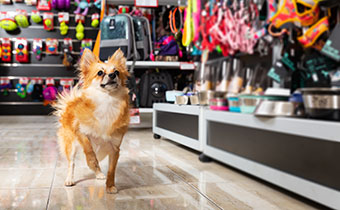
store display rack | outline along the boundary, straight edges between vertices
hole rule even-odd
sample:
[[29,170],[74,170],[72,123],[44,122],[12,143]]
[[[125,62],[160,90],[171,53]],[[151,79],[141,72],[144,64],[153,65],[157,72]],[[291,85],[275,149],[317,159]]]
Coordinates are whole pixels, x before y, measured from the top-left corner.
[[[201,159],[212,158],[264,180],[327,206],[336,209],[340,209],[340,184],[339,180],[340,172],[340,166],[338,159],[340,152],[340,139],[339,135],[340,123],[336,122],[307,119],[277,117],[275,118],[257,117],[253,115],[209,110],[208,108],[193,106],[165,104],[154,104],[154,115],[153,130],[155,137],[164,137],[191,148],[202,152]],[[189,110],[201,110],[196,112],[199,123],[195,124],[194,120],[181,122],[191,113]],[[198,141],[188,141],[186,135],[197,135]],[[191,133],[185,135],[181,134],[182,129],[191,129]],[[189,126],[193,124],[198,126],[198,133]],[[174,113],[181,113],[185,116],[179,119]],[[166,128],[161,124],[166,121]],[[170,118],[177,118],[176,122]]]
[[[186,4],[186,0],[158,0],[158,5],[161,6],[174,5],[178,5],[185,6]],[[135,0],[106,0],[107,4],[124,5],[135,5]]]

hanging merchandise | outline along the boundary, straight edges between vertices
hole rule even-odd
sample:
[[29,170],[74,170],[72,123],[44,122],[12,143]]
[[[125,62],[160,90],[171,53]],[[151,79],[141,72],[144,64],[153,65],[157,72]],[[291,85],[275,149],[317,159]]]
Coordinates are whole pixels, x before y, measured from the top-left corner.
[[99,25],[99,14],[97,13],[95,13],[91,15],[91,25],[93,28],[97,28]]
[[75,22],[77,23],[76,30],[76,37],[79,41],[80,40],[84,39],[85,34],[84,33],[84,28],[83,24],[85,21],[85,17],[86,16],[82,15],[77,14],[75,18]]
[[30,6],[34,6],[37,5],[37,0],[25,0],[26,5]]
[[16,52],[15,56],[17,61],[23,63],[27,63],[29,60],[29,56],[28,43],[26,38],[16,38],[15,45],[14,43],[15,54]]
[[51,2],[50,0],[38,0],[37,8],[38,10],[49,11],[52,9]]
[[40,12],[36,10],[32,10],[31,15],[31,19],[33,22],[38,24],[39,23],[43,20],[42,19],[40,15]]
[[193,39],[194,37],[194,26],[192,14],[193,0],[188,0],[188,5],[186,9],[185,8],[184,26],[183,30],[182,43],[185,47],[189,45]]
[[62,85],[62,90],[58,92],[65,92],[63,91],[69,92],[74,84],[74,80],[72,79],[61,79],[60,82],[61,87]]
[[58,41],[57,39],[47,38],[46,41],[46,54],[51,55],[59,54],[58,53]]
[[310,47],[315,44],[316,40],[324,33],[329,31],[329,26],[328,17],[326,16],[318,21],[318,22],[311,27],[300,37],[298,37],[299,42],[306,48]]
[[96,8],[100,10],[101,9],[101,5],[102,1],[101,3],[102,0],[95,0],[95,2],[93,4]]
[[327,56],[333,59],[338,62],[340,61],[340,42],[339,38],[340,34],[340,12],[338,9],[337,20],[337,24],[332,31],[331,34],[320,52]]
[[75,0],[75,6],[77,6],[77,8],[74,12],[74,14],[80,14],[86,16],[88,12],[90,6],[91,8],[92,4],[89,2],[92,0]]
[[27,83],[26,90],[27,94],[31,95],[32,93],[32,97],[33,99],[33,95],[35,90],[35,85],[38,84],[42,84],[43,82],[44,81],[40,78],[31,78],[31,79],[28,84]]
[[52,8],[57,9],[63,9],[68,10],[70,7],[70,0],[50,0],[52,1],[51,6],[52,4]]
[[29,24],[26,10],[22,10],[18,9],[16,10],[16,14],[14,18],[16,22],[19,26],[19,27],[26,28],[30,25]]
[[44,29],[48,31],[52,31],[54,28],[54,20],[53,16],[54,17],[53,13],[49,13],[45,12],[43,15],[43,21]]
[[183,26],[182,25],[183,20],[182,13],[182,9],[180,7],[176,7],[170,11],[169,16],[169,22],[170,28],[172,33],[176,34],[180,32]]
[[32,100],[35,101],[43,101],[43,80],[40,78],[32,78],[34,79],[31,79],[35,81],[33,86],[33,90],[31,94]]
[[71,67],[72,66],[74,62],[74,57],[73,59],[72,52],[73,48],[72,39],[70,38],[64,38],[62,47],[62,51],[63,55],[62,54],[63,61],[63,65],[67,67]]
[[195,0],[197,1],[193,1],[192,15],[193,23],[193,40],[194,42],[199,40],[199,32],[200,24],[201,6],[201,0]]
[[12,31],[16,30],[18,26],[17,25],[14,18],[15,14],[15,12],[0,12],[0,27],[7,31]]
[[45,106],[53,102],[56,98],[58,94],[57,88],[55,86],[55,82],[53,78],[47,78],[46,81],[46,87],[43,91],[44,103]]
[[69,32],[68,31],[69,28],[67,24],[69,23],[69,13],[67,12],[59,12],[58,15],[58,20],[60,24],[60,33],[61,35],[65,35]]
[[0,61],[2,57],[2,43],[0,38]]
[[126,14],[130,13],[130,8],[125,6],[119,6],[118,14],[119,14],[128,13]]
[[20,78],[18,83],[16,84],[17,94],[19,97],[24,98],[25,98],[27,94],[26,91],[26,87],[29,81],[30,80],[26,77],[21,77],[23,78]]
[[42,39],[33,39],[33,47],[32,51],[35,53],[37,61],[38,59],[39,61],[42,57],[43,46],[43,42]]
[[11,83],[9,78],[3,77],[1,77],[0,80],[0,92],[1,90],[4,96],[10,95],[9,94],[9,89],[13,88],[12,87]]
[[1,49],[2,53],[1,60],[4,62],[11,62],[12,60],[12,53],[11,42],[9,38],[0,38],[1,39],[2,47],[1,45],[2,51]]
[[83,53],[85,49],[89,49],[92,50],[92,39],[85,39],[81,41],[80,51],[80,55],[82,55],[82,53]]

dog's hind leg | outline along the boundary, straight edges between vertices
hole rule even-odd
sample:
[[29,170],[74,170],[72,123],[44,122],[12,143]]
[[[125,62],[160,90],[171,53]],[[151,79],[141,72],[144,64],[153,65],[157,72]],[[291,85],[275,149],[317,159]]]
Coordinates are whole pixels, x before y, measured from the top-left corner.
[[96,155],[94,151],[91,143],[88,137],[82,134],[78,133],[77,136],[79,138],[77,138],[84,151],[85,154],[88,167],[95,172],[97,180],[98,179],[105,179],[105,176],[101,171]]
[[66,158],[68,161],[68,170],[67,177],[65,181],[65,186],[72,186],[75,184],[74,180],[74,176],[75,158],[76,154],[75,141],[76,137],[72,131],[70,130],[65,129],[61,128],[58,133],[60,149],[65,154]]

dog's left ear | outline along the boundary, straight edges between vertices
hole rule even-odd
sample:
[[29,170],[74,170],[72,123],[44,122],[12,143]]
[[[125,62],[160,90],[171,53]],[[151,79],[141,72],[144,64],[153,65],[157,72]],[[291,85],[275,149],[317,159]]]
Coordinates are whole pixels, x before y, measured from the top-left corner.
[[108,62],[114,64],[122,65],[126,65],[126,57],[125,59],[124,54],[120,48],[117,50],[116,50],[114,54],[109,58]]
[[120,74],[123,80],[125,80],[122,82],[126,82],[125,81],[130,75],[127,69],[126,64],[126,57],[125,59],[124,54],[120,48],[117,50],[116,50],[114,54],[108,59],[108,63],[113,65],[117,68],[118,68],[121,74]]
[[81,58],[80,63],[81,77],[85,77],[89,74],[90,70],[91,63],[92,64],[96,62],[99,62],[99,58],[95,55],[94,55],[92,51],[87,48],[83,51],[83,54]]

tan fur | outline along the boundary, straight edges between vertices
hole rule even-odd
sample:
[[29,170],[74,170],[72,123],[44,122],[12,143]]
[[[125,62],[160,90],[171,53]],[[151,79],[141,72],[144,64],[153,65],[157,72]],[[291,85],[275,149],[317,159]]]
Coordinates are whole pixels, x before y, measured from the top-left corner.
[[[88,166],[95,172],[97,178],[102,179],[106,177],[102,174],[98,161],[109,155],[109,167],[106,184],[108,194],[117,192],[114,181],[116,167],[119,156],[119,149],[124,135],[128,129],[129,121],[129,104],[128,89],[124,86],[129,74],[126,68],[126,60],[121,50],[118,50],[109,58],[108,63],[104,63],[87,48],[84,52],[80,62],[80,79],[83,83],[74,87],[70,92],[59,96],[57,102],[53,107],[57,110],[53,113],[59,117],[59,129],[57,133],[59,141],[59,145],[61,153],[65,154],[68,161],[68,174],[65,183],[66,186],[71,186],[75,183],[73,179],[74,161],[78,145],[82,148],[85,154]],[[107,80],[111,81],[107,75],[116,71],[120,72],[116,79],[116,84],[102,87],[103,82]],[[96,75],[101,69],[104,73],[103,77]]]

